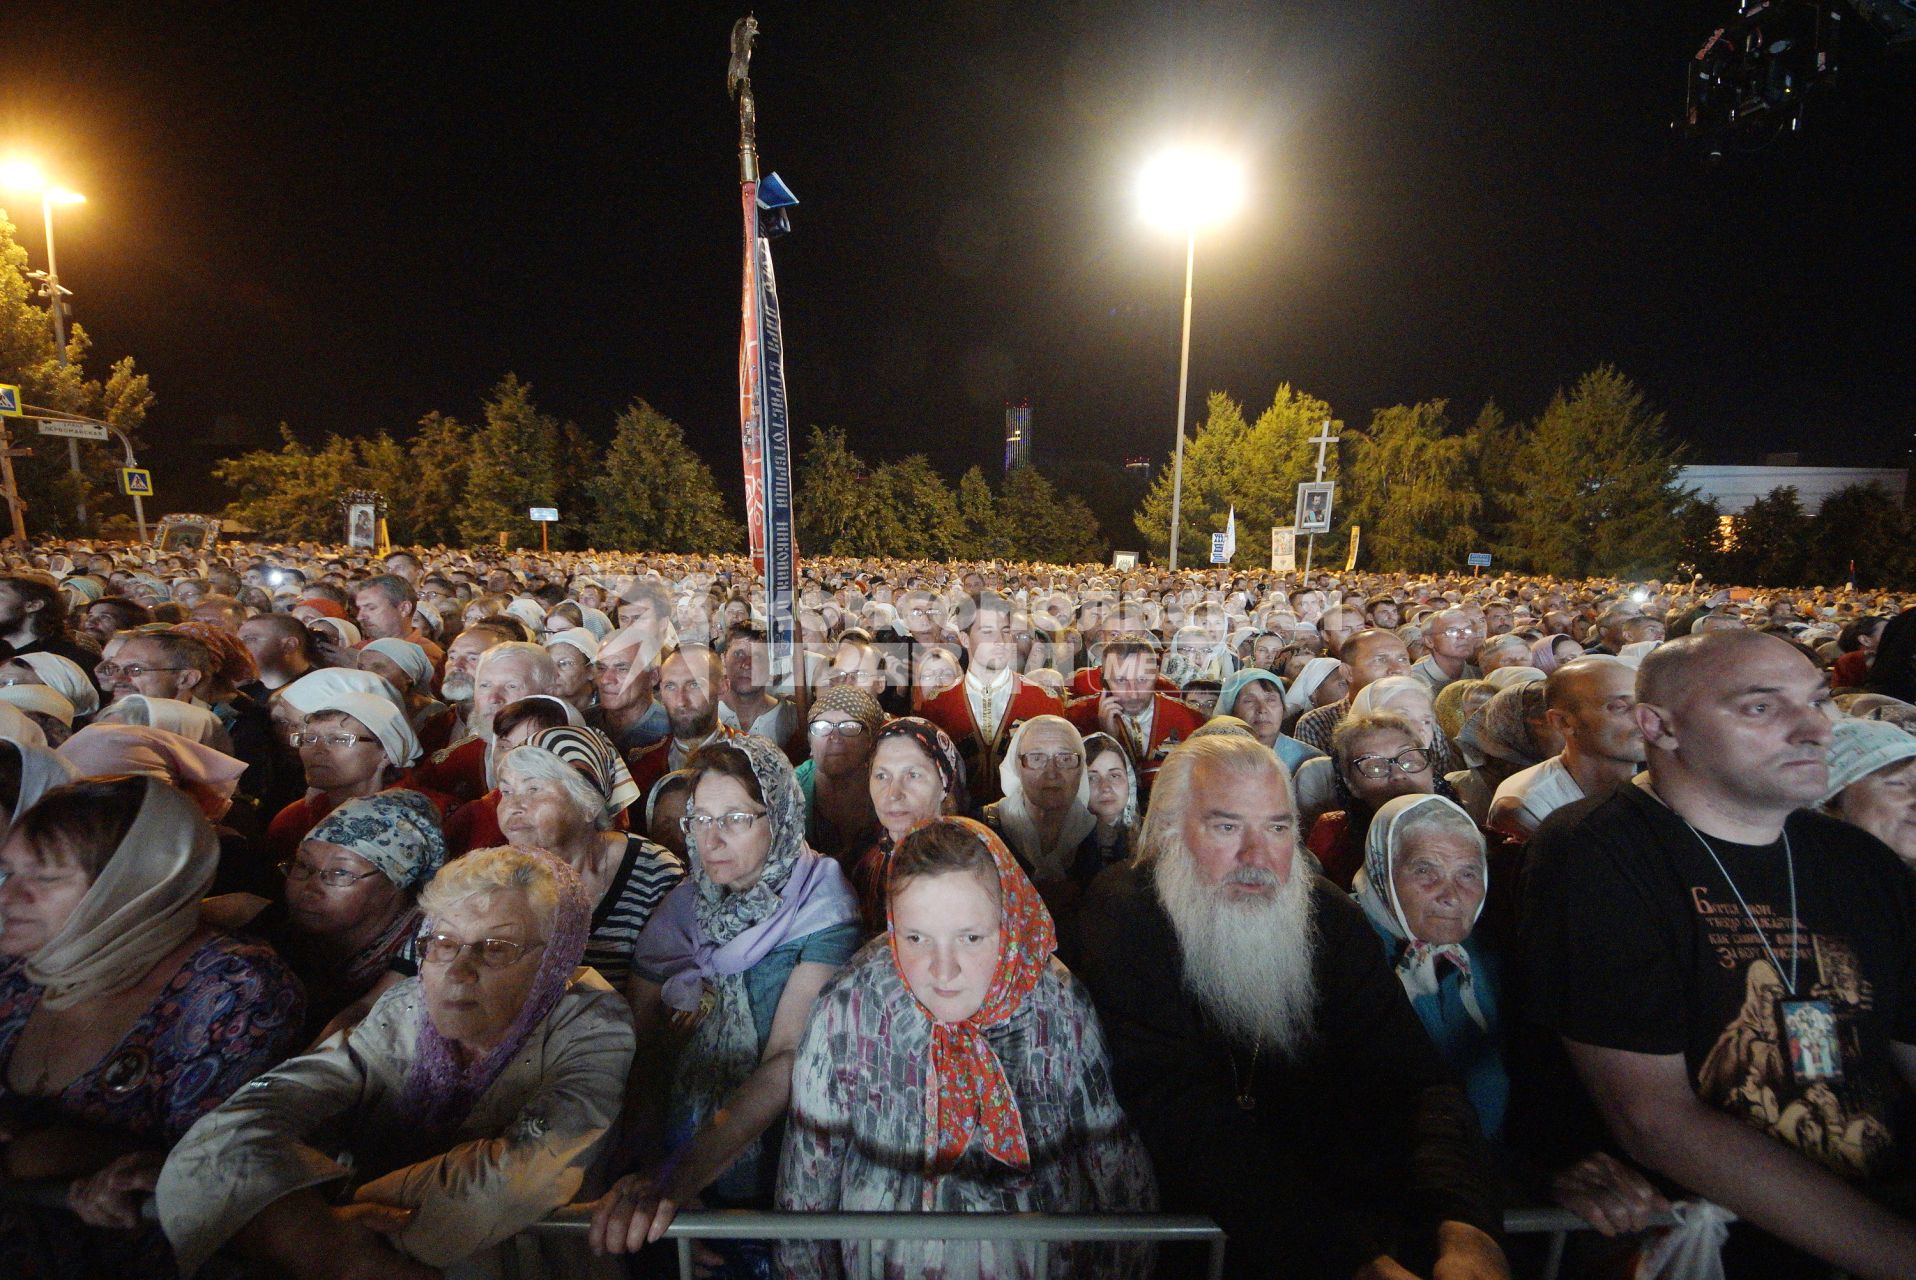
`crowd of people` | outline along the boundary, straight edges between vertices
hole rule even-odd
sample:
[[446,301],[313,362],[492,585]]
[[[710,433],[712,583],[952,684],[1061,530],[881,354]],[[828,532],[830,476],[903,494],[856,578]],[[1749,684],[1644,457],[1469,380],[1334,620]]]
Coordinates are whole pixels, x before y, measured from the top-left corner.
[[[1589,1223],[1567,1261],[1592,1276],[1719,1250],[1731,1276],[1916,1275],[1916,601],[1844,590],[1765,594],[1711,584],[821,560],[803,564],[791,655],[775,653],[761,580],[737,558],[222,545],[207,556],[73,542],[13,555],[0,579],[0,1273],[17,1277],[214,1275],[381,1277],[665,1274],[663,1235],[681,1209],[1203,1214],[1225,1229],[1231,1276],[1498,1280],[1538,1261],[1502,1230],[1508,1208],[1556,1202]],[[697,1253],[707,1277],[1037,1277],[1037,1245],[990,1239],[708,1242]],[[1047,1277],[1184,1275],[1177,1249],[1076,1242],[1045,1253]],[[525,1230],[568,1204],[591,1207],[585,1237]]]

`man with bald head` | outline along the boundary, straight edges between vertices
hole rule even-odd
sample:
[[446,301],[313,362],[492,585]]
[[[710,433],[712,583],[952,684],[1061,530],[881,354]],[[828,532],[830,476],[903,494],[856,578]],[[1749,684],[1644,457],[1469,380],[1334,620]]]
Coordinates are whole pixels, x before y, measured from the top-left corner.
[[1636,670],[1620,659],[1594,655],[1569,662],[1550,674],[1545,687],[1546,720],[1565,740],[1561,753],[1508,777],[1497,787],[1485,825],[1518,839],[1527,839],[1550,813],[1589,797],[1606,796],[1634,774],[1643,760],[1643,736],[1635,718]]
[[1412,669],[1406,642],[1393,632],[1374,628],[1359,631],[1344,641],[1342,659],[1350,674],[1348,694],[1338,702],[1306,712],[1292,729],[1292,736],[1328,754],[1333,731],[1349,711],[1352,698],[1368,684],[1389,676],[1408,674]]
[[[1610,1136],[1636,1164],[1738,1215],[1725,1256],[1727,1274],[1916,1276],[1916,1225],[1873,1199],[1889,1176],[1907,1171],[1912,1134],[1898,1131],[1899,1112],[1916,1075],[1916,895],[1899,859],[1871,835],[1812,810],[1826,788],[1831,731],[1825,675],[1788,642],[1745,630],[1683,637],[1652,651],[1639,670],[1635,711],[1649,768],[1630,783],[1552,814],[1530,845],[1520,946],[1530,1019],[1566,1053]],[[1555,1089],[1545,1111],[1512,1128],[1587,1148],[1604,1135],[1576,1124],[1574,1090]]]

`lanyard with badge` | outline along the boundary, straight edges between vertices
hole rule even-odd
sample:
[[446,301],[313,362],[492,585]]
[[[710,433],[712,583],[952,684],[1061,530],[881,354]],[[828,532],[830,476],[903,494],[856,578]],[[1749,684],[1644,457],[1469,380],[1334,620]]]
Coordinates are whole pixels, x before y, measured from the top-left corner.
[[[1786,983],[1786,998],[1777,1002],[1778,1025],[1775,1029],[1796,1084],[1839,1083],[1845,1078],[1833,1004],[1826,998],[1799,998],[1798,991],[1800,951],[1800,927],[1792,848],[1786,828],[1783,833],[1790,900],[1790,937],[1791,957]],[[1679,819],[1703,847],[1729,886],[1752,929],[1780,982],[1785,981],[1783,965],[1727,867],[1708,840],[1678,814]]]

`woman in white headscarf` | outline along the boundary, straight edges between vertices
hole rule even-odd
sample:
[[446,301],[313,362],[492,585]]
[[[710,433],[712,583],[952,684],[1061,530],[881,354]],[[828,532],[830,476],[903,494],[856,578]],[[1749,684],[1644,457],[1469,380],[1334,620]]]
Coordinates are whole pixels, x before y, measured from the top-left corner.
[[4,838],[13,821],[30,809],[49,790],[72,781],[78,776],[70,763],[54,751],[0,738],[0,840]]
[[1049,903],[1066,883],[1082,843],[1097,828],[1097,818],[1089,809],[1090,789],[1085,763],[1085,742],[1078,729],[1062,716],[1044,715],[1022,722],[1014,732],[999,770],[1004,798],[984,807],[983,820],[1000,835]]
[[216,715],[207,708],[176,699],[130,694],[109,705],[96,716],[96,723],[143,726],[166,731],[225,753],[231,753],[231,741]]
[[[13,1178],[69,1180],[68,1211],[0,1210],[0,1275],[42,1277],[169,1274],[170,1261],[156,1229],[140,1227],[140,1201],[154,1184],[164,1153],[203,1115],[294,1047],[303,1000],[297,981],[268,947],[209,929],[201,920],[199,904],[214,875],[219,843],[191,800],[163,781],[136,777],[55,787],[13,826],[0,850],[7,883],[0,896],[0,1096],[8,1108],[8,1173]],[[203,1030],[217,1020],[218,1036]]]
[[307,709],[295,743],[305,774],[308,794],[284,807],[269,824],[265,844],[276,860],[287,858],[319,821],[344,801],[396,788],[418,791],[434,802],[442,816],[451,809],[451,798],[413,783],[410,770],[420,756],[420,746],[403,709],[395,701],[370,693],[343,692],[300,702]]
[[23,683],[40,683],[52,688],[72,702],[77,718],[91,717],[100,709],[99,690],[83,668],[73,661],[58,654],[42,651],[16,655],[5,667],[0,667],[0,679],[8,679]]
[[22,713],[40,729],[49,747],[57,749],[72,732],[76,712],[71,701],[49,686],[37,684],[0,685],[0,702]]
[[1317,707],[1340,701],[1348,692],[1349,676],[1341,660],[1329,657],[1314,657],[1304,664],[1285,691],[1287,728],[1305,713]]

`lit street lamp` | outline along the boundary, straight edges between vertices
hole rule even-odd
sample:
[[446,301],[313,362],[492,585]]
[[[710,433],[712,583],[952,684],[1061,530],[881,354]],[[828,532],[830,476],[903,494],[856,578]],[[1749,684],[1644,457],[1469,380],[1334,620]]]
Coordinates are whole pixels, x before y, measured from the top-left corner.
[[1237,211],[1244,199],[1244,176],[1240,166],[1217,153],[1199,149],[1177,149],[1158,156],[1143,169],[1139,183],[1140,209],[1146,221],[1163,229],[1182,232],[1186,238],[1186,264],[1177,413],[1174,452],[1173,501],[1170,529],[1169,569],[1177,569],[1181,506],[1182,457],[1187,400],[1195,243],[1198,230],[1218,225]]
[[[39,166],[28,160],[14,158],[0,163],[0,189],[37,195],[41,198],[47,255],[45,286],[54,324],[57,362],[64,368],[68,363],[67,350],[65,297],[70,293],[59,285],[55,242],[53,210],[56,205],[84,204],[86,198],[79,193],[51,184]],[[77,476],[80,471],[77,440],[68,438],[70,470]],[[83,524],[87,516],[83,497],[78,505],[78,518]]]

